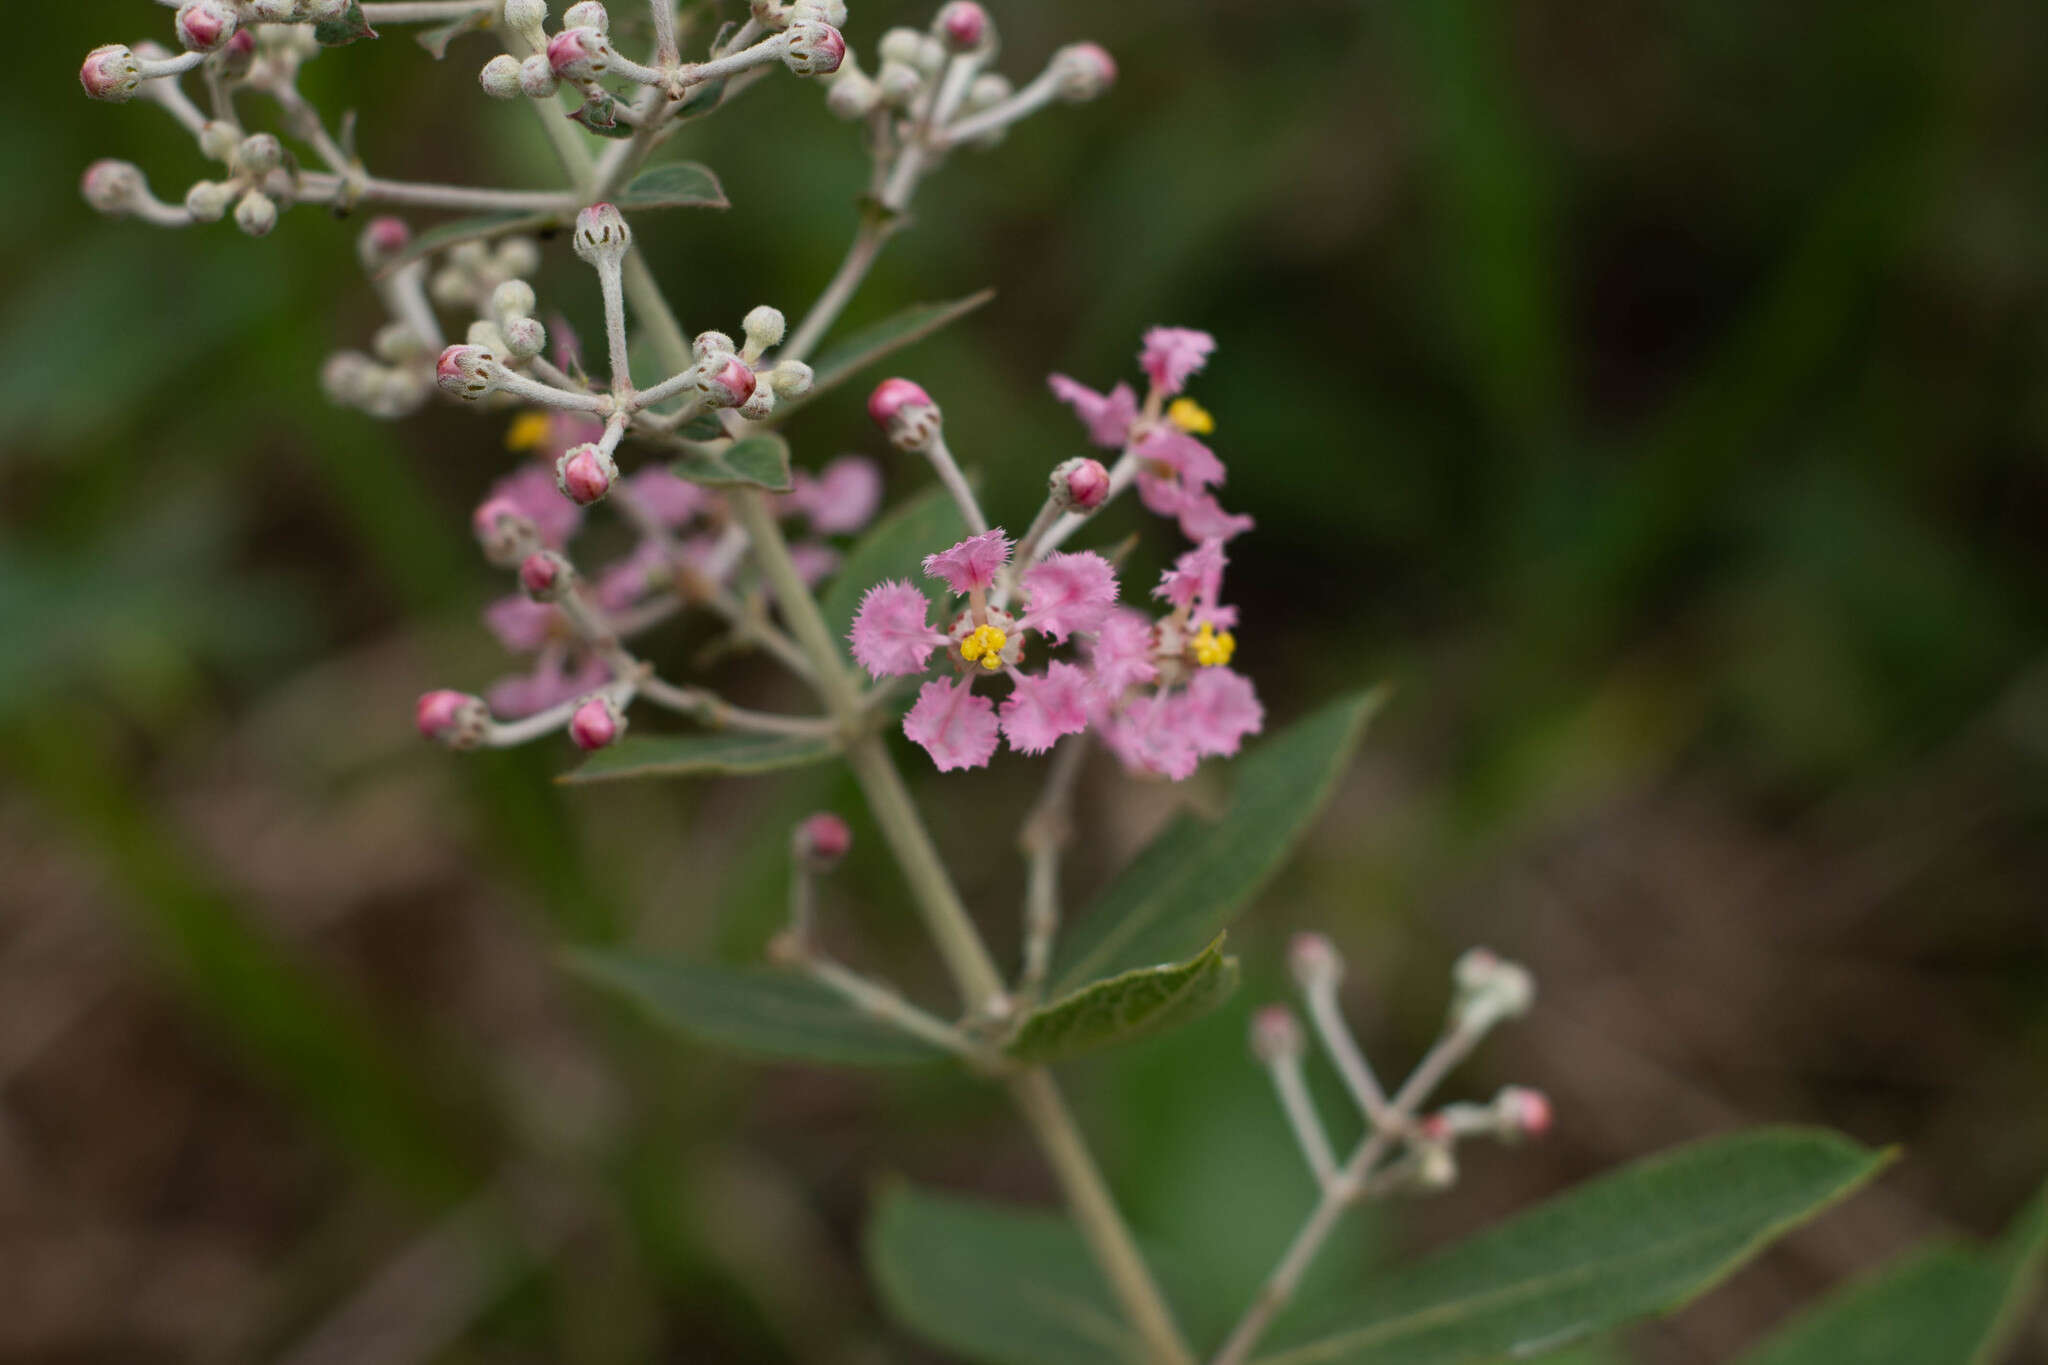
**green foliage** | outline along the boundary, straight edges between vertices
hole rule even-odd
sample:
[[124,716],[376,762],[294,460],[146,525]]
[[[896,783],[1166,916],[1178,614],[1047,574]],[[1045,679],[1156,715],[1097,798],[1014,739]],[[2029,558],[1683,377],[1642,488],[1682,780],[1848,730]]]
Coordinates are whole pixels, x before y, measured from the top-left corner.
[[1598,1178],[1419,1264],[1367,1284],[1350,1302],[1312,1305],[1284,1323],[1263,1365],[1449,1365],[1520,1358],[1611,1329],[1633,1319],[1674,1310],[1712,1287],[1774,1239],[1815,1216],[1866,1182],[1890,1159],[1827,1132],[1796,1129],[1761,1129],[1688,1145]]
[[359,0],[351,0],[340,18],[317,22],[313,28],[313,37],[323,47],[347,46],[366,39],[373,39],[378,36],[368,23]]
[[1337,778],[1347,766],[1367,722],[1384,698],[1376,689],[1342,699],[1263,742],[1233,762],[1235,790],[1229,810],[1214,823],[1186,814],[1177,817],[1092,904],[1064,945],[1054,976],[1063,992],[1110,973],[1179,959],[1227,927],[1312,825]]
[[759,432],[721,448],[696,452],[671,464],[672,472],[689,481],[712,486],[745,486],[772,492],[787,492],[791,487],[789,446],[783,438],[771,432]]
[[1017,1061],[1035,1064],[1052,1063],[1175,1027],[1204,1015],[1219,1006],[1234,992],[1239,980],[1238,960],[1223,956],[1221,934],[1200,953],[1186,961],[1164,966],[1134,969],[1094,983],[1039,1008],[1026,1017],[1003,1051]]
[[921,569],[922,558],[959,540],[967,531],[956,505],[943,489],[935,487],[906,502],[877,522],[851,549],[821,597],[821,610],[836,639],[846,638],[864,592],[884,579],[905,579],[920,587],[935,604],[945,595],[943,582],[925,577]]
[[708,167],[692,162],[670,162],[648,168],[635,177],[619,194],[616,203],[623,210],[643,210],[682,207],[730,208],[730,204],[716,175]]
[[580,766],[557,779],[569,783],[587,783],[641,778],[755,774],[811,765],[831,759],[838,747],[827,738],[730,732],[703,734],[646,736],[632,734],[617,744],[590,755]]
[[696,1041],[771,1060],[847,1066],[899,1066],[946,1060],[948,1053],[859,1012],[838,995],[804,975],[770,968],[742,968],[658,959],[623,950],[587,950],[568,957],[569,967],[587,980],[632,1002],[653,1020]]

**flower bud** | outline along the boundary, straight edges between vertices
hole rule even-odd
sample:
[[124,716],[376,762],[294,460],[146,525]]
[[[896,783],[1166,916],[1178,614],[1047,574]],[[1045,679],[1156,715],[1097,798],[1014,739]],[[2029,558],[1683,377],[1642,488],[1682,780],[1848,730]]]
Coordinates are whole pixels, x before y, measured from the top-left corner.
[[480,86],[489,97],[502,100],[509,100],[521,94],[522,62],[510,54],[501,53],[495,56],[482,67],[479,76]]
[[529,555],[520,562],[519,577],[522,588],[530,598],[538,602],[546,603],[558,600],[574,580],[574,569],[565,557],[553,551],[539,551]]
[[763,352],[781,343],[786,331],[786,320],[781,311],[765,304],[752,310],[743,318],[742,328],[747,341],[747,354],[757,357]]
[[502,567],[520,563],[525,557],[535,552],[540,543],[540,534],[537,525],[521,506],[510,498],[500,496],[487,499],[477,507],[472,517],[472,530],[489,563]]
[[283,149],[279,139],[271,133],[258,133],[245,138],[238,146],[234,159],[235,169],[257,177],[266,175],[282,163]]
[[293,23],[303,19],[301,0],[247,0],[247,12],[250,19],[259,23]]
[[554,97],[559,88],[559,81],[547,57],[541,52],[528,57],[519,66],[519,80],[521,92],[530,98],[541,99]]
[[971,114],[994,106],[1009,98],[1015,91],[1010,80],[999,73],[989,72],[976,77],[970,85],[964,101],[965,110]]
[[792,0],[787,12],[791,21],[815,20],[843,30],[848,18],[848,10],[845,0]]
[[776,364],[766,377],[778,398],[795,398],[807,394],[813,385],[815,376],[812,367],[800,361],[788,360]]
[[603,499],[618,476],[618,469],[611,455],[595,443],[583,443],[568,449],[556,464],[557,486],[564,495],[580,506],[589,506]]
[[906,104],[922,90],[925,79],[918,69],[906,63],[886,60],[880,68],[876,80],[879,100],[893,106]]
[[323,364],[321,372],[321,384],[330,401],[346,406],[363,407],[369,402],[377,368],[368,357],[359,352],[344,351],[331,354]]
[[564,29],[550,40],[545,54],[553,73],[561,79],[576,82],[585,82],[601,79],[609,69],[609,47],[602,32],[593,27],[584,26]]
[[496,359],[487,349],[476,345],[458,344],[447,347],[439,357],[436,368],[436,380],[443,393],[474,402],[495,391],[496,383],[493,374]]
[[238,30],[223,50],[222,72],[226,75],[237,79],[246,75],[252,64],[256,46],[254,33],[246,26]]
[[846,55],[846,42],[837,28],[819,21],[807,20],[794,23],[787,29],[783,57],[785,67],[798,76],[828,75],[838,70]]
[[1333,944],[1324,934],[1298,933],[1290,940],[1288,956],[1290,970],[1301,989],[1310,992],[1333,989],[1343,977],[1343,960]]
[[1503,960],[1489,950],[1477,947],[1460,956],[1454,967],[1455,994],[1451,1012],[1459,1028],[1482,1031],[1501,1021],[1526,1014],[1533,1004],[1535,992],[1534,979],[1524,966]]
[[1284,1005],[1274,1004],[1259,1009],[1253,1016],[1250,1033],[1251,1050],[1256,1058],[1269,1065],[1301,1056],[1304,1048],[1303,1036],[1293,1012]]
[[125,102],[133,98],[141,84],[140,66],[134,52],[124,44],[110,44],[90,51],[81,68],[80,79],[85,92],[92,98],[114,102]]
[[1105,92],[1114,81],[1117,71],[1116,63],[1106,50],[1093,42],[1081,42],[1064,47],[1054,54],[1053,63],[1058,79],[1058,88],[1061,98],[1077,102],[1091,100]]
[[1414,1149],[1416,1163],[1415,1180],[1421,1188],[1429,1190],[1445,1189],[1455,1183],[1458,1172],[1455,1154],[1451,1142],[1425,1142],[1417,1143]]
[[1507,1140],[1543,1137],[1551,1127],[1553,1115],[1550,1099],[1542,1092],[1531,1088],[1508,1086],[1499,1091],[1493,1101],[1492,1108],[1500,1127],[1500,1135]]
[[897,27],[888,30],[884,33],[877,47],[878,57],[885,62],[898,62],[915,67],[918,62],[918,54],[923,42],[923,36],[914,29],[905,27]]
[[228,120],[209,120],[201,126],[197,141],[202,154],[210,159],[224,163],[231,161],[242,138],[241,130]]
[[243,195],[234,208],[234,216],[237,227],[246,234],[253,237],[265,237],[276,227],[278,212],[275,202],[262,192],[252,189]]
[[465,340],[468,345],[479,347],[495,356],[510,352],[509,344],[501,329],[492,320],[480,318],[471,322],[466,330]]
[[397,364],[423,357],[427,352],[427,344],[411,323],[400,321],[392,321],[379,328],[373,337],[372,350],[380,359],[390,364]]
[[391,215],[384,215],[371,219],[357,239],[358,256],[366,270],[376,271],[409,246],[412,239],[411,230],[404,220]]
[[102,214],[118,215],[128,213],[147,191],[146,177],[139,167],[129,162],[103,158],[89,166],[81,180],[81,195],[91,207]]
[[191,0],[177,11],[175,27],[180,43],[189,50],[212,53],[225,46],[233,37],[237,29],[237,17],[233,9],[221,0]]
[[528,235],[507,236],[499,242],[495,256],[495,264],[498,271],[508,277],[522,278],[530,276],[539,269],[541,262],[540,248],[536,240]]
[[864,118],[875,109],[881,98],[879,89],[874,81],[854,67],[849,60],[836,74],[827,89],[826,102],[828,110],[837,117],[847,120],[856,120]]
[[737,356],[728,355],[721,364],[715,356],[703,364],[696,387],[712,407],[726,408],[737,407],[745,403],[755,392],[756,380],[752,370]]
[[525,35],[544,24],[548,15],[548,0],[505,0],[502,12],[504,26],[513,32]]
[[796,826],[793,836],[793,852],[797,860],[809,870],[816,872],[829,871],[845,857],[851,847],[852,833],[844,819],[830,812],[820,812],[807,817]]
[[734,355],[737,349],[731,337],[721,332],[707,331],[697,335],[692,344],[693,355],[700,363]]
[[1090,512],[1100,507],[1107,498],[1110,490],[1110,477],[1105,467],[1097,460],[1087,457],[1075,457],[1057,466],[1051,476],[1051,496],[1063,511]]
[[526,359],[540,355],[546,348],[547,337],[545,326],[532,316],[510,318],[501,329],[509,352],[515,357]]
[[878,385],[869,398],[868,409],[871,418],[899,450],[912,451],[923,448],[937,435],[941,424],[941,412],[921,386],[902,378],[890,378]]
[[987,11],[975,0],[952,0],[940,9],[934,25],[936,31],[955,53],[965,53],[980,47],[990,33],[991,23]]
[[563,23],[565,28],[584,26],[592,28],[603,35],[609,35],[609,16],[605,5],[595,0],[579,0],[579,3],[572,4],[564,14]]
[[572,240],[575,253],[588,264],[616,266],[622,261],[632,242],[631,230],[621,212],[611,203],[600,203],[585,208],[578,214]]
[[737,408],[739,415],[750,421],[763,421],[772,414],[776,401],[776,394],[771,384],[757,382],[753,392]]
[[571,739],[582,750],[590,752],[602,749],[616,742],[626,730],[626,720],[618,706],[608,696],[598,695],[587,700],[574,711],[569,722],[568,731]]
[[491,302],[492,311],[501,318],[532,317],[537,310],[537,295],[531,284],[525,280],[516,278],[502,281],[493,292]]
[[422,736],[456,749],[469,749],[479,746],[488,735],[490,723],[489,708],[481,698],[449,690],[426,692],[416,704],[416,725]]

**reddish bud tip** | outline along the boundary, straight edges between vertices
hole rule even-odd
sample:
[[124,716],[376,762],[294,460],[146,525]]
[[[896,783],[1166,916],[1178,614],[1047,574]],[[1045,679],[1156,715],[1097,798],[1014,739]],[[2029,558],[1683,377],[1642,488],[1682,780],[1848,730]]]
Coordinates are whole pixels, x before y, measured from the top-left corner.
[[830,867],[845,857],[851,847],[852,833],[844,819],[830,812],[819,812],[808,817],[798,825],[795,839],[799,858],[821,870]]
[[1290,967],[1298,983],[1306,990],[1336,982],[1342,972],[1342,960],[1332,942],[1324,935],[1313,933],[1298,933],[1290,940],[1288,956]]
[[531,554],[521,561],[519,575],[521,586],[528,595],[538,601],[552,600],[567,584],[571,571],[566,559],[552,552],[543,551]]
[[1272,1004],[1261,1008],[1254,1014],[1251,1029],[1251,1045],[1255,1056],[1268,1063],[1299,1055],[1303,1047],[1301,1031],[1292,1011],[1284,1005]]
[[421,695],[416,705],[416,726],[423,737],[457,748],[470,748],[481,742],[489,729],[489,709],[481,698],[449,690],[437,690]]
[[1106,50],[1094,42],[1080,42],[1062,48],[1055,56],[1059,78],[1059,93],[1067,100],[1080,101],[1096,98],[1112,86],[1117,74],[1117,64]]
[[990,29],[990,18],[985,8],[974,0],[953,0],[939,11],[936,26],[946,42],[957,52],[965,52],[981,46]]
[[1052,491],[1054,497],[1065,510],[1092,511],[1098,508],[1107,500],[1111,486],[1109,472],[1099,461],[1085,456],[1065,461],[1054,471]]
[[791,24],[787,30],[784,63],[793,73],[801,76],[828,75],[837,71],[844,61],[846,50],[845,40],[838,29],[829,24],[813,20],[805,20]]
[[875,423],[886,431],[905,407],[914,406],[934,406],[928,393],[914,382],[904,378],[890,378],[881,382],[872,393],[868,401],[868,412]]
[[1523,1087],[1506,1087],[1496,1097],[1496,1106],[1506,1122],[1522,1135],[1533,1138],[1540,1138],[1548,1132],[1553,1122],[1553,1109],[1549,1098],[1541,1091]]
[[220,0],[193,0],[180,8],[176,16],[175,25],[180,42],[189,49],[209,53],[216,51],[228,43],[237,31],[238,23],[236,13]]
[[618,474],[617,467],[611,456],[595,444],[586,443],[570,448],[557,463],[557,485],[564,495],[580,506],[589,506],[605,498]]
[[125,45],[113,44],[97,48],[88,54],[80,70],[80,79],[85,92],[92,98],[122,103],[132,98],[140,87],[141,79],[139,64],[134,53]]
[[603,749],[617,741],[625,727],[624,717],[608,697],[596,696],[586,701],[575,710],[570,719],[568,730],[571,739],[581,749],[587,752]]
[[412,237],[410,228],[402,219],[387,215],[375,218],[368,224],[359,240],[359,251],[366,264],[374,267],[394,257],[408,246]]
[[548,43],[546,55],[550,67],[559,78],[575,81],[596,80],[604,75],[608,67],[606,43],[603,34],[593,27],[570,27],[556,34]]
[[572,238],[573,247],[578,257],[591,264],[621,259],[633,241],[630,228],[619,209],[611,203],[597,203],[579,211]]
[[446,348],[437,361],[436,377],[439,388],[452,396],[470,400],[481,399],[495,388],[488,372],[494,359],[485,347],[457,343]]
[[756,377],[750,368],[736,356],[730,356],[706,374],[699,387],[709,402],[718,407],[736,407],[742,405],[753,395],[756,385]]

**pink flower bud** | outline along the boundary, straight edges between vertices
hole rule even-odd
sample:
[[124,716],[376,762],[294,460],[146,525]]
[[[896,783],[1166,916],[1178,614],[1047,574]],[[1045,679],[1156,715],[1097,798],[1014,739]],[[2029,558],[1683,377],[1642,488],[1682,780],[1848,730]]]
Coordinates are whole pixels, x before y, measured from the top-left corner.
[[488,498],[473,513],[473,531],[489,562],[498,565],[517,563],[539,543],[539,532],[536,524],[518,503],[507,497]]
[[1449,1119],[1441,1112],[1423,1117],[1417,1124],[1417,1130],[1424,1139],[1433,1143],[1445,1143],[1453,1137],[1453,1127]]
[[81,194],[90,206],[100,213],[114,215],[128,212],[146,191],[146,180],[142,171],[132,163],[110,159],[102,159],[90,165],[81,180]]
[[124,102],[133,98],[141,84],[140,66],[135,54],[126,45],[112,44],[94,49],[85,59],[80,72],[81,83],[89,97],[114,102]]
[[548,43],[546,54],[551,69],[561,79],[579,82],[597,80],[605,75],[609,66],[609,49],[603,33],[593,27],[570,27],[555,35]]
[[573,568],[564,556],[551,551],[540,551],[527,556],[520,564],[519,576],[522,587],[529,597],[539,602],[551,602],[557,600],[567,589],[573,579]]
[[452,396],[472,401],[478,400],[493,392],[496,386],[491,373],[496,360],[485,347],[457,343],[445,349],[437,361],[436,380],[442,391]]
[[1261,1008],[1253,1016],[1250,1038],[1252,1052],[1261,1061],[1270,1064],[1299,1056],[1303,1050],[1303,1037],[1293,1012],[1284,1005],[1275,1004]]
[[1106,92],[1117,76],[1117,64],[1106,50],[1091,41],[1067,45],[1055,54],[1053,62],[1058,74],[1058,88],[1061,98],[1075,102],[1091,100]]
[[837,28],[817,20],[804,20],[791,24],[787,30],[783,58],[788,69],[799,76],[828,75],[839,69],[846,55],[846,45],[843,36]]
[[489,708],[481,698],[449,690],[440,690],[423,694],[416,705],[416,724],[422,736],[457,749],[475,748],[487,737],[490,723]]
[[358,255],[366,269],[374,270],[387,263],[410,244],[412,233],[405,221],[394,216],[384,215],[372,219],[358,238]]
[[1299,932],[1290,940],[1288,957],[1290,969],[1298,984],[1305,990],[1327,989],[1341,979],[1343,968],[1342,958],[1326,935]]
[[562,456],[556,465],[557,485],[562,493],[580,506],[588,506],[603,499],[618,476],[618,470],[612,457],[596,444],[584,443],[573,447]]
[[626,729],[625,718],[615,703],[605,696],[593,696],[577,708],[570,719],[568,730],[571,740],[586,753],[602,749],[616,742]]
[[1051,480],[1052,497],[1063,510],[1087,512],[1097,509],[1106,501],[1110,490],[1110,477],[1105,467],[1094,458],[1078,457],[1064,462],[1054,470]]
[[192,0],[180,8],[174,24],[180,41],[188,49],[210,53],[226,45],[238,29],[236,13],[220,0]]
[[1553,1120],[1552,1104],[1543,1092],[1530,1088],[1510,1086],[1502,1089],[1495,1097],[1494,1106],[1505,1128],[1513,1135],[1539,1139],[1549,1131]]
[[882,381],[871,394],[868,404],[869,415],[898,448],[907,451],[917,450],[928,444],[938,432],[941,422],[940,410],[923,388],[908,379],[892,378]]
[[736,352],[735,342],[728,334],[713,330],[699,333],[692,342],[693,356],[700,361],[707,361],[715,357],[730,356]]
[[563,21],[565,28],[590,27],[602,34],[609,34],[609,15],[606,6],[599,0],[579,0],[565,11]]
[[828,870],[843,858],[851,848],[852,836],[850,828],[842,818],[830,812],[819,812],[808,817],[797,825],[793,841],[797,858],[814,871]]
[[742,405],[754,394],[756,379],[751,369],[736,356],[728,356],[723,362],[707,369],[698,382],[698,388],[707,401],[714,407],[730,408]]
[[954,51],[964,53],[979,47],[987,36],[990,26],[989,13],[975,0],[952,0],[939,11],[935,27]]
[[620,211],[611,203],[598,203],[585,208],[578,213],[572,240],[574,249],[579,258],[592,265],[620,262],[631,245],[632,237],[630,228]]

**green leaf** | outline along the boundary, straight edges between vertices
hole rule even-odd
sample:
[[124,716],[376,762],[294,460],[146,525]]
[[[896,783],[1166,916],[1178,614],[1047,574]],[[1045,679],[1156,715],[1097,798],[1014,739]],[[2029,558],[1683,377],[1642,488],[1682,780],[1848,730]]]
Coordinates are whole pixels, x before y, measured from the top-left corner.
[[1994,1250],[1949,1243],[1923,1248],[1899,1259],[1874,1276],[1834,1294],[1743,1359],[1745,1365],[1989,1365],[2002,1358],[2038,1286],[2048,1245],[2048,1191],[2042,1192]]
[[386,278],[406,266],[438,252],[470,241],[485,241],[517,233],[544,233],[561,229],[567,221],[562,214],[551,212],[482,215],[449,222],[419,234],[377,270],[377,278]]
[[1538,1355],[1643,1316],[1674,1310],[1712,1287],[1774,1239],[1812,1218],[1871,1178],[1890,1159],[1830,1132],[1785,1128],[1756,1130],[1682,1147],[1587,1183],[1454,1248],[1364,1287],[1352,1302],[1327,1308],[1308,1322],[1287,1325],[1283,1348],[1261,1358],[1260,1365],[1464,1365]]
[[658,1023],[698,1041],[769,1059],[848,1066],[901,1066],[946,1060],[949,1053],[856,1010],[838,995],[808,977],[772,968],[741,968],[652,958],[622,950],[587,950],[570,955],[569,966],[587,980],[631,1001]]
[[787,492],[791,488],[789,447],[781,437],[772,433],[762,432],[744,438],[722,448],[694,453],[674,463],[670,468],[679,476],[693,482],[714,486],[749,486],[772,492]]
[[1201,953],[1184,962],[1158,967],[1136,969],[1092,984],[1029,1014],[1004,1049],[1010,1057],[1031,1064],[1047,1064],[1178,1026],[1199,1017],[1223,1003],[1236,988],[1239,978],[1238,960],[1222,956],[1223,936],[1219,934]]
[[779,404],[772,418],[778,420],[801,408],[869,366],[926,337],[989,302],[995,295],[994,289],[987,289],[954,301],[925,303],[911,306],[824,349],[812,362],[814,382],[802,397]]
[[921,588],[936,605],[946,595],[943,582],[923,576],[921,568],[924,557],[958,542],[968,533],[957,506],[943,488],[932,487],[878,522],[852,548],[821,597],[821,609],[836,638],[846,637],[863,595],[871,586],[886,579],[906,579]]
[[351,0],[341,18],[317,22],[312,29],[315,42],[324,47],[346,46],[363,39],[373,39],[378,36],[368,23],[359,0]]
[[612,95],[606,93],[593,97],[588,97],[580,107],[567,116],[570,120],[578,123],[588,131],[603,137],[623,140],[632,137],[633,128],[620,122],[616,116],[617,102]]
[[866,1235],[866,1262],[886,1308],[902,1325],[951,1352],[984,1365],[1127,1365],[1142,1358],[1141,1344],[1110,1297],[1081,1236],[1066,1218],[950,1197],[900,1184],[886,1190]]
[[716,775],[748,775],[810,765],[831,759],[838,748],[829,738],[725,732],[706,734],[650,736],[630,736],[617,744],[594,753],[578,767],[557,779],[567,783],[586,783],[641,778]]
[[1186,814],[1176,817],[1098,898],[1069,937],[1055,973],[1058,992],[1069,992],[1098,977],[1185,957],[1224,929],[1278,867],[1315,820],[1340,774],[1348,765],[1365,724],[1383,701],[1383,690],[1377,689],[1342,699],[1258,745],[1232,764],[1236,774],[1233,801],[1221,820],[1210,822]]
[[615,200],[621,209],[634,210],[686,207],[729,208],[730,204],[715,173],[700,164],[688,162],[671,162],[649,168],[632,180]]

